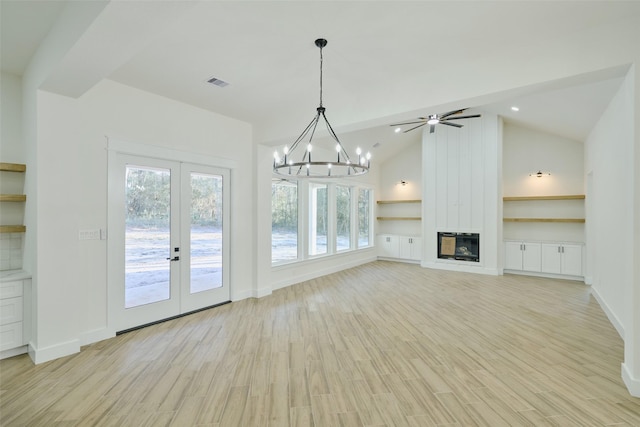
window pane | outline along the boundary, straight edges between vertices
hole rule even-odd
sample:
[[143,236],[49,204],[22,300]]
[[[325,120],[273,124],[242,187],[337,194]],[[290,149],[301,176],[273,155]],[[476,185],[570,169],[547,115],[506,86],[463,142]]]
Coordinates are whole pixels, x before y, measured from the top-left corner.
[[170,185],[171,179],[170,170],[130,166],[126,166],[125,258],[125,309],[170,299],[170,263],[166,260],[170,250],[170,206],[171,198]]
[[351,193],[352,189],[350,187],[336,186],[336,222],[337,226],[336,231],[336,251],[351,249]]
[[314,184],[310,184],[309,190],[310,192],[310,207],[309,212],[310,216],[309,225],[309,255],[317,255],[327,253],[327,229],[328,217],[327,194],[327,185]]
[[298,259],[298,188],[296,183],[282,181],[272,182],[272,263]]
[[223,177],[218,175],[211,175],[195,173],[191,173],[190,246],[190,292],[194,293],[217,288],[222,286],[222,259],[223,195],[222,191],[223,185]]
[[370,238],[370,200],[371,190],[367,189],[359,189],[358,206],[358,247],[363,247],[370,246],[371,243]]

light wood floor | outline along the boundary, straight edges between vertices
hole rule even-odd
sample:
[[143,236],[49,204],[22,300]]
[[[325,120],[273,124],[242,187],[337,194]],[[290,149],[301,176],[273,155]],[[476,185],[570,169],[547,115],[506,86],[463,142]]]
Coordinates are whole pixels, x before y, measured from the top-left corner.
[[376,262],[280,290],[265,298],[244,300],[130,333],[83,348],[80,353],[34,367],[26,355],[0,361],[0,425],[5,426],[111,425],[116,426],[429,426],[640,426],[640,399],[630,397],[619,377],[624,345],[583,283],[509,275],[496,277],[428,270],[415,265],[387,262]]

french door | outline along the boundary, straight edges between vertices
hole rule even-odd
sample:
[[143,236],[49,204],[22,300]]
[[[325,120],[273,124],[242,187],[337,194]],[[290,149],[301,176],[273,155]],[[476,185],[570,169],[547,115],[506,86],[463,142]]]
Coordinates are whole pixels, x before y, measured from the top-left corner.
[[110,324],[118,332],[228,301],[230,297],[228,273],[229,170],[188,163],[121,154],[115,156],[115,165],[110,168],[109,221],[109,264]]

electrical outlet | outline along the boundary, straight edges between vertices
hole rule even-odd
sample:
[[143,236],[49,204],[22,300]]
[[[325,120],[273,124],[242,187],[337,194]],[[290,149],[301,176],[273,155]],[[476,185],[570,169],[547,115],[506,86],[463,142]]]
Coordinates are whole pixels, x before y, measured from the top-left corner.
[[79,233],[79,240],[100,240],[101,236],[101,230],[99,229],[90,229],[86,230],[80,230]]

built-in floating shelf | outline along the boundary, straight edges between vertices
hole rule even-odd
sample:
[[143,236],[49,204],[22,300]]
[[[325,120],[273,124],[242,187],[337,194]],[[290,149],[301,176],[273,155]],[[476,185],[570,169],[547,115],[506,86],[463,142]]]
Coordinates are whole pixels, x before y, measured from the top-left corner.
[[387,221],[392,220],[421,220],[421,217],[377,217],[377,220]]
[[0,202],[25,202],[26,200],[26,195],[20,194],[0,194]]
[[503,222],[537,222],[558,223],[585,223],[585,218],[503,218]]
[[0,171],[19,172],[25,172],[26,170],[26,166],[25,164],[5,163],[0,163]]
[[503,197],[503,201],[528,201],[549,200],[580,200],[585,199],[585,195],[558,195],[556,196],[507,196]]
[[22,225],[1,225],[0,228],[0,233],[21,233],[26,232],[26,226]]
[[381,200],[377,201],[377,204],[391,204],[410,203],[421,203],[421,200],[417,199],[418,200]]

